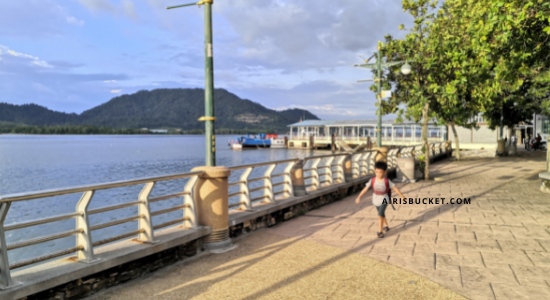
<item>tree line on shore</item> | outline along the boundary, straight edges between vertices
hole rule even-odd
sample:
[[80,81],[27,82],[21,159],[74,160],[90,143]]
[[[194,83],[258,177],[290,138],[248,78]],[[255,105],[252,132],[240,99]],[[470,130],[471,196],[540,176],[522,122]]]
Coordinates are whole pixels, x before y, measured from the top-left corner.
[[[33,126],[0,122],[0,134],[37,134],[56,135],[65,134],[88,135],[97,134],[95,135],[118,134],[176,134],[199,135],[204,135],[204,129],[183,130],[175,129],[167,129],[167,133],[158,133],[140,129],[128,128],[117,128],[117,129],[104,126],[82,125],[61,125],[51,126],[47,125],[41,126]],[[216,134],[247,134],[270,133],[276,133],[276,130],[243,129],[231,129],[221,128],[216,130]]]

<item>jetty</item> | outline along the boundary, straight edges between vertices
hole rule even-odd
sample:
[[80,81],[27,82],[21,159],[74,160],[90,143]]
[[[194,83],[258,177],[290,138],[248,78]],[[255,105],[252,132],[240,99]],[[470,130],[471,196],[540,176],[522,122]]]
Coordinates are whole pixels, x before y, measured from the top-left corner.
[[[303,148],[307,149],[330,148],[348,151],[355,147],[363,146],[370,149],[372,146],[372,141],[376,141],[376,136],[377,120],[345,120],[337,121],[315,120],[306,120],[304,121],[288,125],[289,129],[288,148]],[[382,120],[381,136],[382,134],[382,141],[386,146],[397,145],[413,145],[421,142],[421,131],[422,125],[409,121],[400,123],[396,123],[393,119]],[[434,122],[430,122],[428,128],[428,138],[430,143],[443,142],[447,140],[448,136],[448,126],[444,125],[438,125]]]

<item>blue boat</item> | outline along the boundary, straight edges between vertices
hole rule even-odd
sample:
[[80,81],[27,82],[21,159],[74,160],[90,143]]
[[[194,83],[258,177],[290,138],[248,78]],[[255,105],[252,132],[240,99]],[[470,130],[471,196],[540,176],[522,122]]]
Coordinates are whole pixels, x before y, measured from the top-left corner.
[[270,148],[271,144],[271,139],[266,139],[266,134],[253,135],[249,135],[241,137],[234,137],[230,138],[229,143],[230,148],[236,150],[244,148]]

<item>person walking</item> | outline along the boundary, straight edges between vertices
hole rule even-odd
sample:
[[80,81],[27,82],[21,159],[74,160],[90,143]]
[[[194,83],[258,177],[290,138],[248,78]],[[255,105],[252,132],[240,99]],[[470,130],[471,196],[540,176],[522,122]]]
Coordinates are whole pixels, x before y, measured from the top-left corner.
[[392,203],[391,191],[392,189],[403,198],[406,198],[397,187],[386,177],[387,171],[387,163],[379,161],[375,163],[375,176],[367,183],[365,188],[361,192],[356,199],[356,203],[359,204],[361,200],[369,188],[373,188],[372,202],[378,213],[379,223],[377,235],[379,239],[384,237],[383,231],[388,232],[390,229],[386,217],[385,212],[388,203]]

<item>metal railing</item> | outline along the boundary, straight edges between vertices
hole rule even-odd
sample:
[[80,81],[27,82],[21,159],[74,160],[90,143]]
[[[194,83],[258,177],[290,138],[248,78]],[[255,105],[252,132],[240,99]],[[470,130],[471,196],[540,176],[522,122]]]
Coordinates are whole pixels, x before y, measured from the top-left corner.
[[[290,197],[294,195],[290,172],[295,163],[300,160],[298,158],[271,162],[230,167],[231,172],[245,170],[240,175],[237,181],[229,182],[230,191],[234,187],[238,187],[238,191],[229,194],[229,209],[237,207],[240,210],[252,210],[254,203],[260,201],[264,203],[274,203],[276,199],[285,198]],[[278,165],[284,167],[281,173],[273,174]],[[238,196],[238,202],[232,203],[231,199]],[[250,177],[254,173],[260,173],[255,177]],[[262,183],[259,186],[255,186],[257,181]],[[254,195],[255,192],[260,192],[259,195]],[[259,170],[263,167],[266,170]],[[253,172],[257,170],[260,172]]]
[[[6,288],[14,285],[11,276],[11,270],[31,265],[48,260],[76,253],[77,260],[83,262],[93,262],[99,259],[93,254],[96,247],[136,236],[136,241],[143,243],[154,243],[156,230],[179,224],[183,225],[181,230],[197,228],[196,204],[193,195],[193,189],[201,172],[185,173],[92,185],[19,194],[0,196],[0,287]],[[4,224],[8,213],[13,203],[23,201],[29,201],[36,203],[40,201],[51,201],[50,205],[54,205],[55,196],[68,195],[82,193],[79,201],[71,212],[55,216],[51,216],[10,224]],[[72,247],[51,253],[9,263],[8,252],[13,250],[35,245],[43,242],[57,240],[72,236],[76,237],[76,244]],[[101,190],[139,185],[144,184],[143,188],[136,196],[135,201],[97,208],[89,209],[96,193]],[[11,231],[71,219],[75,220],[75,227],[62,232],[50,234],[43,234],[37,237],[13,243],[7,244],[6,239],[6,233]],[[182,191],[167,195],[150,197],[151,193],[158,182],[178,179],[189,178]],[[120,209],[137,206],[137,214],[97,224],[90,226],[90,216]],[[108,237],[102,236],[94,236],[94,231],[135,221],[137,221],[137,228],[129,232]],[[183,197],[183,202],[157,211],[151,211],[150,203]],[[152,217],[165,214],[181,210],[183,217],[159,224],[153,224]]]

